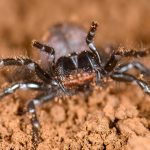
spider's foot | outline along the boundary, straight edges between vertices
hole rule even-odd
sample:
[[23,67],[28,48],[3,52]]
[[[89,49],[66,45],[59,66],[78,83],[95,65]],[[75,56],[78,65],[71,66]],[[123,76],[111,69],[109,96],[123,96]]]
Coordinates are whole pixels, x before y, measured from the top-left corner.
[[91,30],[93,32],[95,32],[98,26],[98,23],[95,21],[93,21],[91,25],[90,31]]
[[1,99],[8,94],[5,93],[3,92],[1,93],[0,94],[0,99]]
[[40,135],[40,133],[38,129],[36,128],[34,128],[32,132],[32,138],[33,150],[36,150],[37,147],[43,140]]

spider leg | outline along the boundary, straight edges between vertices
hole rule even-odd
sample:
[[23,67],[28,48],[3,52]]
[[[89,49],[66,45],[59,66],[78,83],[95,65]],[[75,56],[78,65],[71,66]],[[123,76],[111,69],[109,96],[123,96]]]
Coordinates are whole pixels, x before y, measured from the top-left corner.
[[55,52],[53,48],[43,44],[35,40],[32,42],[32,44],[33,46],[41,50],[42,51],[43,51],[50,54],[54,54]]
[[47,87],[45,87],[40,83],[31,82],[29,83],[18,83],[14,84],[10,87],[7,88],[3,90],[4,91],[0,93],[0,98],[2,98],[10,94],[14,93],[17,89],[21,89],[25,90],[26,89],[41,90],[43,89],[43,90]]
[[55,80],[52,81],[55,82],[60,89],[67,95],[71,95],[72,94],[70,90],[66,89],[59,79]]
[[97,68],[96,68],[94,63],[90,57],[87,57],[93,70],[95,70],[96,76],[96,84],[98,85],[100,82],[101,76],[101,72],[100,74],[101,71]]
[[50,55],[53,59],[53,63],[55,59],[55,52],[54,48],[51,47],[43,44],[35,40],[32,42],[32,46],[33,46],[39,49],[44,52],[45,52]]
[[[32,42],[32,44],[33,46],[41,50],[42,51],[46,52],[46,53],[50,54],[51,57],[53,57],[53,62],[54,64],[55,56],[55,50],[51,47],[43,44],[35,40]],[[59,86],[64,93],[69,94],[69,93],[65,88],[60,82],[59,80],[52,80],[52,81],[55,85]]]
[[108,61],[104,67],[104,68],[107,72],[111,72],[117,64],[119,60],[123,57],[145,57],[150,54],[150,49],[146,49],[145,51],[142,50],[138,51],[134,50],[130,49],[132,50],[118,51],[115,52],[114,50],[110,57]]
[[139,51],[131,49],[122,51],[117,51],[116,50],[115,55],[119,55],[123,57],[147,57],[145,56],[150,55],[150,48],[148,48],[144,50],[137,50]]
[[6,66],[23,66],[23,65],[27,66],[28,69],[35,72],[38,77],[42,80],[46,82],[52,81],[51,80],[52,78],[35,62],[30,59],[26,58],[18,58],[16,59],[12,58],[9,58],[5,59],[0,59],[0,68]]
[[150,49],[142,50],[138,51],[134,50],[130,49],[132,50],[117,51],[115,52],[114,50],[110,57],[108,61],[104,67],[104,68],[107,72],[111,72],[117,64],[119,60],[123,57],[145,57],[150,54]]
[[112,74],[111,73],[111,78],[118,81],[123,82],[131,82],[136,83],[139,87],[140,85],[140,87],[143,91],[149,95],[150,95],[150,87],[147,83],[142,80],[138,79],[135,77],[129,74],[125,73],[120,73],[116,72]]
[[98,60],[99,64],[100,65],[102,61],[101,60],[100,56],[94,44],[93,38],[94,39],[98,24],[96,22],[92,22],[91,26],[86,38],[86,42],[91,51],[95,54]]
[[47,102],[53,99],[56,95],[56,91],[50,91],[52,92],[46,95],[37,96],[35,99],[31,100],[28,104],[28,111],[31,115],[32,132],[32,141],[34,146],[36,147],[41,140],[41,138],[39,134],[40,124],[36,113],[36,109],[35,106],[40,105],[45,102]]
[[148,75],[150,75],[150,69],[146,68],[144,65],[139,62],[132,62],[130,63],[126,63],[128,64],[121,65],[116,68],[115,67],[115,71],[117,71],[119,73],[123,73],[129,70],[130,69],[134,68],[140,71],[140,73]]

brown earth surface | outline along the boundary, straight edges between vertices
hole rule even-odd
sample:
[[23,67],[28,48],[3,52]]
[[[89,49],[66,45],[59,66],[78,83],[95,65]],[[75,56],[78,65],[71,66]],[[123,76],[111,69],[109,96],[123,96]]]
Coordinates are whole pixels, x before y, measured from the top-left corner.
[[[95,88],[93,92],[88,94],[83,93],[70,97],[59,98],[52,102],[47,103],[37,108],[38,115],[41,125],[41,135],[43,140],[36,149],[41,150],[89,150],[150,150],[150,97],[143,92],[140,88],[135,85],[114,82],[110,81],[107,86],[102,89]],[[31,43],[32,39],[40,39],[44,32],[52,25],[59,22],[74,22],[84,27],[88,30],[89,24],[94,20],[99,21],[99,29],[96,36],[96,42],[98,46],[103,47],[114,44],[137,49],[150,46],[150,0],[115,0],[117,1],[106,0],[102,1],[98,0],[89,1],[91,0],[74,0],[70,1],[64,0],[55,1],[49,0],[42,1],[38,0],[23,1],[17,0],[12,1],[6,0],[0,0],[0,58],[23,56],[31,57],[37,61],[39,52],[31,48]],[[24,91],[18,91],[12,95],[3,98],[0,103],[0,150],[28,150],[32,149],[31,134],[31,126],[28,113],[24,113],[28,102],[36,95],[36,92]],[[17,77],[11,76],[12,70],[2,69],[0,81],[1,89],[10,85]],[[139,59],[150,69],[149,58]],[[20,69],[19,75],[22,75],[24,70]],[[149,78],[144,79],[148,82]],[[9,80],[6,80],[6,75]]]

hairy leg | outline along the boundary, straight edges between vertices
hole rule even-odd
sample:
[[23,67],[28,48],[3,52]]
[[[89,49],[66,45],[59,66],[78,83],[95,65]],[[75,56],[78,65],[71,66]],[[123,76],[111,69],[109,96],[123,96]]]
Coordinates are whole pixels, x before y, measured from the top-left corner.
[[100,66],[101,62],[101,59],[99,54],[97,50],[95,45],[94,44],[93,38],[94,39],[98,24],[96,22],[92,22],[90,29],[87,35],[86,42],[90,49],[97,57],[99,64]]
[[51,77],[36,63],[30,59],[26,58],[18,58],[16,59],[12,58],[8,58],[6,59],[0,59],[0,69],[1,67],[10,66],[27,66],[28,69],[35,72],[40,79],[46,82],[47,82],[51,81]]
[[99,84],[102,77],[101,76],[101,70],[100,72],[99,68],[96,68],[94,63],[89,56],[88,59],[93,70],[95,70],[96,76],[96,84],[98,85]]
[[124,82],[129,82],[136,83],[143,91],[149,95],[150,95],[150,87],[147,83],[142,80],[140,80],[133,76],[129,74],[125,73],[120,73],[116,72],[112,74],[111,77],[113,79],[117,81]]
[[104,68],[106,71],[111,72],[117,64],[119,60],[123,57],[145,57],[149,55],[150,55],[150,49],[146,49],[146,50],[139,51],[133,50],[116,51],[117,52],[113,51],[113,52],[110,57],[110,58],[106,64]]
[[51,55],[52,61],[54,64],[55,56],[55,52],[54,48],[50,47],[39,42],[35,40],[32,42],[32,46],[33,46],[39,49],[43,52],[46,52],[50,57]]

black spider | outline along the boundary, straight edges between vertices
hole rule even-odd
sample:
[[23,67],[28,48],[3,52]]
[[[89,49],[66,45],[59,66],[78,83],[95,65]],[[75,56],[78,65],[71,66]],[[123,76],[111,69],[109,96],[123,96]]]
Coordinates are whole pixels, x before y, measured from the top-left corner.
[[146,93],[150,95],[150,88],[147,83],[142,80],[138,79],[134,76],[126,72],[130,69],[134,67],[142,73],[145,74],[150,75],[150,70],[143,66],[141,63],[137,62],[128,63],[123,65],[117,65],[119,60],[123,57],[144,57],[150,54],[150,50],[140,51],[129,50],[121,51],[113,51],[109,59],[106,63],[102,61],[101,56],[98,52],[94,44],[93,40],[97,27],[97,22],[92,22],[90,29],[87,36],[83,29],[73,24],[60,24],[53,27],[48,33],[45,38],[44,42],[42,42],[46,44],[42,44],[36,41],[33,42],[33,46],[41,50],[41,62],[42,68],[35,62],[30,59],[26,59],[22,58],[18,59],[9,58],[0,60],[0,67],[12,65],[22,66],[25,65],[30,70],[34,71],[41,80],[42,82],[38,83],[38,82],[17,83],[6,89],[0,94],[1,98],[7,95],[11,94],[18,89],[30,89],[39,90],[43,93],[34,99],[29,102],[28,107],[28,112],[32,115],[31,119],[33,134],[32,132],[33,140],[34,144],[37,145],[39,138],[39,131],[40,125],[37,117],[36,112],[35,106],[54,99],[54,98],[63,94],[74,94],[79,91],[91,86],[91,83],[96,82],[96,84],[101,85],[101,81],[106,77],[109,77],[115,80],[126,82],[133,82],[140,86],[142,90]]

